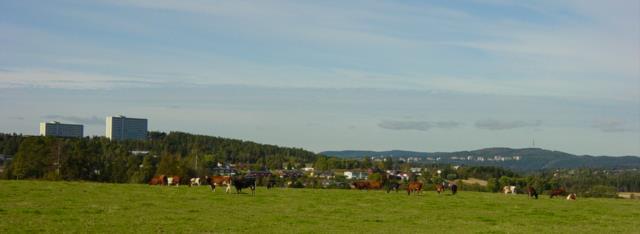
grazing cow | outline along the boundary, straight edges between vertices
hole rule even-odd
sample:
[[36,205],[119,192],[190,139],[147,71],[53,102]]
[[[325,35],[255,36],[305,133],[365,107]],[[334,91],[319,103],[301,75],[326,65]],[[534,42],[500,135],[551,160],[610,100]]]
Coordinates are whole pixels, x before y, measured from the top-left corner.
[[415,181],[417,182],[410,182],[408,185],[407,189],[408,195],[411,195],[411,193],[417,194],[415,193],[421,193],[422,188],[423,184],[424,183],[419,182]]
[[395,192],[399,192],[398,191],[400,187],[400,183],[396,182],[388,182],[387,185],[387,193],[388,193],[392,190],[394,190]]
[[266,185],[267,189],[269,189],[273,187],[275,187],[276,183],[275,179],[270,178],[267,183]]
[[382,183],[379,181],[369,181],[369,185],[368,189],[381,189],[382,187]]
[[454,195],[457,193],[458,188],[456,184],[450,184],[450,188],[453,196]]
[[201,185],[200,180],[200,178],[198,177],[194,177],[196,178],[191,178],[190,181],[190,186],[189,184],[190,188],[192,186],[199,186]]
[[442,191],[443,193],[445,189],[444,185],[440,184],[436,184],[436,190],[439,195]]
[[383,185],[380,181],[356,181],[351,184],[351,187],[356,189],[361,190],[366,189],[367,191],[370,189],[380,189],[384,186]]
[[538,199],[538,194],[537,192],[533,187],[529,186],[527,188],[528,196],[529,198],[534,197],[536,199]]
[[566,195],[566,191],[562,188],[558,188],[560,189],[555,189],[551,191],[550,196],[550,198],[553,198],[555,196],[562,196]]
[[210,176],[212,177],[207,176],[206,178],[205,176],[206,184],[207,182],[210,186],[212,190],[212,192],[215,192],[216,186],[219,186],[226,185],[225,193],[229,193],[230,191],[232,182],[232,178],[229,176]]
[[514,195],[516,194],[516,186],[504,186],[503,189],[504,194],[512,193],[510,194]]
[[256,181],[256,179],[252,177],[237,177],[232,179],[232,183],[236,189],[237,194],[239,194],[243,188],[250,188],[252,191],[252,195],[255,195]]
[[175,176],[171,177],[167,177],[167,185],[176,185],[176,187],[179,187],[180,183],[180,179],[182,179],[178,176]]
[[163,183],[163,179],[158,176],[151,178],[150,183],[149,181],[149,185],[162,185]]
[[354,181],[353,183],[352,181],[351,187],[356,189],[361,190],[365,189],[368,190],[369,188],[369,181]]
[[164,175],[157,175],[159,176],[155,176],[150,180],[149,185],[167,185],[167,177]]
[[569,194],[566,198],[568,200],[576,200],[576,194],[574,193]]

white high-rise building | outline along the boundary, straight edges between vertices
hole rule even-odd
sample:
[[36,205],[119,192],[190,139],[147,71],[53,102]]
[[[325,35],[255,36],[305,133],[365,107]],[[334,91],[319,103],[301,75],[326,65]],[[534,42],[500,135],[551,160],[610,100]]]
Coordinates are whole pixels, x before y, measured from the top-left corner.
[[123,116],[108,116],[106,119],[106,137],[112,140],[143,140],[147,139],[147,130],[148,124],[147,119],[135,118],[130,118]]
[[55,122],[40,122],[40,135],[45,136],[71,137],[76,137],[83,138],[83,125],[77,124],[66,124],[53,121]]

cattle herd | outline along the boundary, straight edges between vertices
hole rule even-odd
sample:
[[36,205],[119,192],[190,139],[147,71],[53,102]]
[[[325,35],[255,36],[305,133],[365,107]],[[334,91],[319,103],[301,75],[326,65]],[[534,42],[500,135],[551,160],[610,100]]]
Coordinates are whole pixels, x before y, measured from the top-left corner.
[[[224,186],[226,194],[230,192],[232,186],[236,187],[236,192],[240,193],[242,189],[249,188],[252,192],[252,194],[255,194],[256,183],[256,179],[253,177],[247,177],[241,176],[237,177],[225,176],[206,176],[204,179],[204,183],[209,185],[212,191],[215,192],[217,186]],[[179,176],[172,176],[161,175],[153,177],[150,181],[148,185],[158,185],[173,186],[171,185],[179,186],[181,179]],[[189,179],[189,186],[198,186],[202,185],[201,178],[195,177]]]
[[[203,182],[211,187],[212,192],[216,192],[216,187],[221,186],[225,187],[225,192],[229,193],[232,186],[236,188],[236,193],[241,193],[242,189],[247,188],[251,190],[251,194],[255,196],[256,182],[256,177],[246,176],[205,176]],[[366,190],[373,190],[386,189],[387,194],[392,191],[399,192],[401,184],[394,180],[365,180],[355,181],[350,184],[351,189]],[[149,181],[149,185],[180,186],[181,177],[173,176],[159,175],[154,177]],[[452,195],[456,195],[458,188],[457,184],[442,182],[435,185],[435,191],[439,194],[444,192],[449,189]],[[423,183],[418,181],[407,182],[406,189],[408,195],[417,195],[422,193],[423,187]],[[576,200],[576,193],[568,193],[561,187],[550,192],[550,198],[566,196],[566,200]],[[503,194],[517,194],[517,186],[503,186]],[[527,186],[526,190],[529,198],[538,199],[538,193],[533,187]],[[200,177],[189,178],[189,186],[198,186],[203,185]],[[269,189],[275,186],[275,180],[269,179],[265,186]]]

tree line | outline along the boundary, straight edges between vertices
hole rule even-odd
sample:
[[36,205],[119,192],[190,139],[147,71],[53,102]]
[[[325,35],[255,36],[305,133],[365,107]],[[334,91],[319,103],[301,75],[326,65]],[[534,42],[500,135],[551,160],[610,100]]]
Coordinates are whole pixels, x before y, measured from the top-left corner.
[[[487,181],[486,186],[460,184],[462,189],[492,192],[499,192],[504,185],[516,185],[523,189],[530,185],[540,192],[562,187],[583,196],[615,196],[616,192],[640,192],[640,171],[634,170],[572,169],[556,170],[546,170],[523,173],[517,173],[504,168],[492,166],[471,166],[453,167],[449,164],[420,164],[395,161],[391,157],[374,161],[369,158],[359,159],[348,159],[326,156],[298,148],[282,147],[239,140],[177,132],[150,132],[148,140],[112,141],[103,137],[65,138],[37,136],[24,136],[16,134],[0,134],[0,154],[14,156],[10,164],[5,164],[1,178],[11,179],[80,180],[119,183],[146,183],[152,176],[162,174],[180,176],[184,178],[208,175],[220,164],[233,164],[241,171],[256,170],[299,169],[312,164],[316,172],[330,171],[338,169],[365,169],[392,170],[408,172],[413,168],[421,168],[420,175],[411,177],[431,184],[462,179],[475,178]],[[302,184],[322,187],[322,184],[336,184],[309,178],[298,178]],[[346,179],[338,176],[336,180],[345,187]]]
[[12,162],[5,167],[2,177],[8,179],[84,180],[104,182],[127,183],[139,183],[148,181],[151,177],[157,174],[178,175],[183,177],[204,175],[220,163],[235,164],[240,168],[258,170],[266,168],[275,169],[282,169],[286,166],[300,168],[315,161],[318,155],[312,152],[297,148],[282,147],[226,138],[190,134],[179,132],[150,132],[148,140],[112,141],[103,137],[67,138],[36,136],[25,136],[14,134],[0,134],[0,149],[3,154],[13,156]]

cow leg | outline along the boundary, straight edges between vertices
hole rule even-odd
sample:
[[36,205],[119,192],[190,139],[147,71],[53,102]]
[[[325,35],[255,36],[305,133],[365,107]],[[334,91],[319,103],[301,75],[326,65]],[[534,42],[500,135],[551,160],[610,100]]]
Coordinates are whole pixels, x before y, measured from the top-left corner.
[[231,184],[227,184],[226,193],[229,193],[231,188]]

